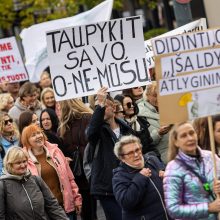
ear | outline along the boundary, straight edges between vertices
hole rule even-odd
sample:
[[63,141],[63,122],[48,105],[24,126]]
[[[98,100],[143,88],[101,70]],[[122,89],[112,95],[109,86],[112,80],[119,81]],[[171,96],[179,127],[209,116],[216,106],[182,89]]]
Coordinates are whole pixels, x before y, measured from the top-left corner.
[[176,141],[175,139],[174,144],[176,147],[177,148],[179,148],[179,144],[177,139]]

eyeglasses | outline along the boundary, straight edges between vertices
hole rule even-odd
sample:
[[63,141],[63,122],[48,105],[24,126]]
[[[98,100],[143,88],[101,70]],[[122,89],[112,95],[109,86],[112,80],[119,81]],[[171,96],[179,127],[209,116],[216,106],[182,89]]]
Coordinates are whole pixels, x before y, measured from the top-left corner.
[[13,123],[13,119],[7,119],[9,120],[4,120],[4,124],[5,126],[9,124],[7,123]]
[[134,103],[130,102],[129,102],[124,105],[128,107],[126,108],[130,108],[129,109],[133,107],[134,107]]
[[121,156],[129,156],[127,157],[131,158],[135,156],[135,154],[139,154],[138,155],[142,152],[142,149],[140,148],[138,148],[133,151],[129,151],[131,152],[121,154]]

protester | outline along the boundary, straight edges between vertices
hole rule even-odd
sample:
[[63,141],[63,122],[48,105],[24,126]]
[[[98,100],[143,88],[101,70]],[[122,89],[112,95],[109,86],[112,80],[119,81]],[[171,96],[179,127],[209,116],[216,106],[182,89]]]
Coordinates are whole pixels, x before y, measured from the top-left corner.
[[168,142],[169,132],[172,126],[173,125],[165,125],[161,126],[160,123],[160,118],[158,110],[157,89],[157,85],[155,81],[151,83],[153,84],[148,85],[144,93],[144,97],[136,102],[138,106],[139,110],[138,115],[146,117],[150,125],[149,128],[150,134],[153,140],[153,144],[158,151],[161,156],[162,161],[166,164],[167,162],[167,154],[168,146],[167,148]]
[[17,146],[19,142],[19,132],[14,122],[13,124],[13,118],[12,120],[6,112],[5,114],[1,115],[0,118],[0,174],[1,176],[3,165],[3,159],[5,155],[9,148],[13,146]]
[[16,123],[18,126],[18,120],[21,113],[28,110],[34,112],[39,117],[42,110],[42,106],[38,99],[37,98],[37,90],[36,86],[32,83],[28,82],[25,82],[21,87],[19,91],[19,96],[16,100],[15,105],[9,110],[9,114],[10,116]]
[[[89,108],[79,99],[72,99],[68,100],[62,101],[59,102],[61,109],[60,128],[59,133],[64,142],[65,147],[64,152],[65,152],[65,156],[69,157],[73,159],[70,163],[70,167],[71,167],[75,177],[75,180],[79,188],[79,191],[82,196],[83,200],[82,211],[81,216],[83,220],[90,220],[94,219],[95,212],[92,208],[92,199],[90,193],[90,187],[83,170],[83,159],[84,151],[88,141],[85,135],[86,130],[92,115],[93,111]],[[74,163],[76,158],[72,158],[74,154],[78,152],[75,151],[79,151],[79,160],[81,172],[74,173]]]
[[74,177],[72,173],[68,163],[65,157],[61,151],[57,146],[46,141],[47,139],[45,135],[39,126],[34,125],[30,125],[24,129],[22,133],[21,140],[25,150],[29,154],[28,164],[28,168],[33,175],[41,176],[52,192],[57,199],[59,203],[64,209],[66,213],[70,220],[76,219],[76,213],[79,214],[81,213],[82,200],[81,196],[78,191],[79,190],[74,180]]
[[17,98],[18,98],[20,86],[20,82],[16,82],[12,83],[8,82],[5,82],[6,91],[11,94],[11,95],[13,98],[15,102]]
[[14,105],[14,100],[10,93],[2,93],[4,94],[0,94],[0,112],[3,113],[8,113],[8,112]]
[[48,142],[52,143],[57,144],[60,149],[64,152],[64,143],[62,139],[63,138],[60,138],[57,132],[58,132],[59,120],[54,110],[50,108],[45,108],[47,109],[42,110],[40,117],[40,126],[43,130],[45,135],[47,136]]
[[30,111],[25,111],[21,113],[19,117],[18,124],[19,124],[18,129],[19,129],[19,133],[22,134],[23,129],[27,126],[31,124],[39,125],[39,121],[38,116],[34,113]]
[[43,72],[40,77],[40,80],[39,85],[41,88],[42,91],[45,87],[46,88],[53,86],[52,85],[52,84],[51,80],[50,75],[47,71],[43,71]]
[[[208,118],[206,117],[202,117],[204,118],[196,118],[193,122],[193,126],[197,134],[198,140],[198,145],[202,147],[204,149],[206,149],[204,141],[205,137],[206,133],[207,135],[206,129],[208,126]],[[210,143],[207,149],[207,150],[210,149]],[[209,139],[209,135],[208,133],[208,137]]]
[[[169,148],[168,155],[169,162],[166,168],[164,178],[164,191],[166,207],[170,216],[176,219],[207,219],[205,220],[217,219],[217,213],[220,212],[220,199],[216,199],[216,194],[220,193],[220,180],[214,180],[213,174],[214,172],[214,164],[212,158],[211,152],[203,150],[197,145],[197,135],[191,123],[187,122],[183,122],[175,125],[170,133],[169,142]],[[220,173],[220,160],[216,155],[215,159],[217,164],[217,176],[219,179]]]
[[119,118],[124,119],[124,115],[125,117],[123,107],[120,101],[116,100],[114,100],[115,110],[115,117],[121,119]]
[[143,91],[144,91],[143,87],[139,86],[140,87],[137,87],[126,89],[122,91],[122,94],[126,96],[130,96],[134,102],[135,102],[143,97]]
[[[213,132],[214,138],[215,150],[216,154],[220,157],[220,114],[218,115],[216,115],[212,116],[212,120]],[[211,146],[210,139],[209,129],[207,121],[207,117],[206,120],[206,122],[204,127],[204,131],[203,146],[202,148],[207,150],[211,150]]]
[[122,212],[121,208],[118,204],[113,194],[112,183],[112,170],[118,166],[119,162],[113,152],[114,146],[119,139],[122,135],[132,134],[132,129],[122,120],[115,118],[114,110],[115,111],[114,101],[107,93],[107,87],[102,87],[98,92],[96,98],[96,107],[91,119],[87,132],[88,139],[94,148],[97,147],[97,143],[99,142],[97,155],[94,159],[92,163],[91,184],[91,194],[95,196],[99,199],[104,211],[107,220],[118,220],[122,219]]
[[4,161],[5,172],[0,178],[0,219],[14,219],[12,220],[21,219],[27,220],[29,219],[42,220],[40,219],[49,220],[51,219],[56,220],[66,220],[68,219],[63,209],[59,205],[57,201],[47,186],[44,182],[40,177],[32,176],[30,172],[27,168],[28,155],[19,147],[11,147],[6,154]]
[[55,102],[54,92],[52,88],[45,88],[41,93],[41,102],[45,108],[52,108],[54,111],[56,107],[56,100]]
[[151,152],[160,157],[160,156],[154,145],[152,145],[153,140],[152,139],[150,135],[150,133],[148,129],[150,125],[146,118],[146,117],[137,115],[139,110],[136,104],[129,95],[121,95],[119,97],[118,95],[118,100],[122,103],[124,115],[124,118],[128,125],[135,131],[135,135],[141,139],[141,142],[143,147],[142,149],[144,154],[148,152]]
[[142,151],[142,146],[140,140],[136,137],[131,135],[129,136],[123,136],[120,141],[116,143],[114,148],[114,152],[117,158],[121,161],[119,167],[113,170],[114,175],[112,180],[113,184],[113,190],[115,197],[117,201],[123,209],[122,216],[122,220],[137,220],[144,219],[161,220],[165,220],[169,219],[167,215],[163,199],[163,188],[162,179],[164,167],[163,163],[160,162],[156,156],[151,156],[147,155],[143,156]]

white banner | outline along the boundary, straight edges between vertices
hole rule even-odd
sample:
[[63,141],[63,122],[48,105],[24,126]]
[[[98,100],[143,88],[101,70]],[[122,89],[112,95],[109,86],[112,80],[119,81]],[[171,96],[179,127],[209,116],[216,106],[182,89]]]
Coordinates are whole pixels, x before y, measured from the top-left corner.
[[161,68],[162,78],[164,78],[175,77],[184,73],[189,72],[201,71],[205,69],[212,68],[218,68],[220,65],[220,48],[207,48],[209,49],[199,50],[193,51],[183,52],[162,57],[161,58]]
[[23,30],[20,35],[22,39],[22,42],[24,49],[26,60],[25,64],[29,74],[29,80],[32,82],[38,82],[40,78],[40,75],[44,69],[46,69],[49,65],[46,47],[46,32],[59,28],[70,27],[76,25],[80,25],[108,20],[110,19],[113,4],[113,0],[107,0],[90,10],[77,15],[72,17],[65,18],[37,24]]
[[0,39],[0,83],[2,83],[5,81],[12,83],[12,82],[16,82],[28,80],[28,76],[21,57],[17,44],[15,37],[12,37],[8,38]]
[[104,86],[108,87],[110,91],[120,90],[124,89],[148,84],[150,79],[146,67],[142,20],[140,15],[135,17],[131,17],[86,25],[56,30],[47,32],[47,41],[50,66],[53,85],[57,101],[95,94],[100,87]]
[[197,92],[192,92],[191,95],[191,101],[187,103],[187,106],[189,118],[191,120],[195,119],[199,117],[205,117],[211,115],[215,115],[220,114],[220,94],[219,87],[215,88],[214,88],[207,90],[205,90]]
[[164,37],[172,36],[185,33],[193,32],[197,31],[206,30],[207,28],[206,19],[204,18],[202,18],[198,20],[187,24],[161,35],[146,41],[145,42],[146,62],[147,61],[148,68],[152,68],[155,66],[154,59],[154,55],[152,47],[152,43],[151,42],[156,39],[158,39]]

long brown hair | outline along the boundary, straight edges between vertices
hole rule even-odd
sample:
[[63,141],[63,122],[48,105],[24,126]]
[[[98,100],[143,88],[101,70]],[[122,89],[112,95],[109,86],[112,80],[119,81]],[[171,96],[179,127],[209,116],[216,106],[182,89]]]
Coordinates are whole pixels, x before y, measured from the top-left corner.
[[61,110],[60,124],[59,131],[61,137],[63,137],[66,132],[67,128],[68,130],[69,128],[68,124],[70,120],[74,120],[81,119],[84,114],[92,114],[93,112],[93,110],[88,107],[79,99],[69,99],[71,100],[67,100],[61,101],[59,102]]

